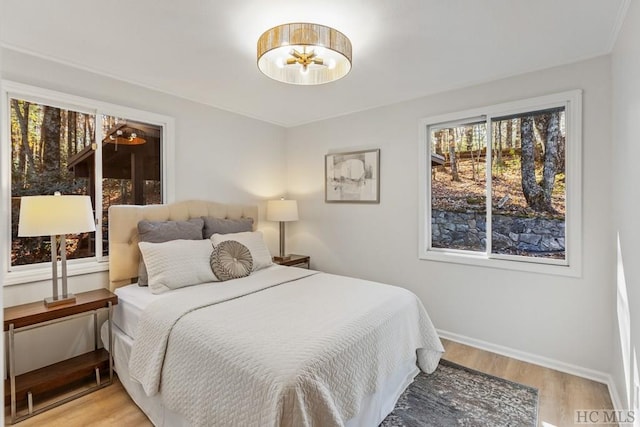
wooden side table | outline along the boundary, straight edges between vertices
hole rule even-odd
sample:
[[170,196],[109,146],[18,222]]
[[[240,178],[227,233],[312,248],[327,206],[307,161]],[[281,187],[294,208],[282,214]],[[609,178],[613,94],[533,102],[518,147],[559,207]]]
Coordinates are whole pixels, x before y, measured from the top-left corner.
[[310,256],[304,255],[295,254],[291,254],[287,256],[291,258],[284,260],[277,259],[274,256],[273,262],[280,265],[287,266],[292,266],[310,269]]
[[[76,302],[47,308],[42,302],[37,302],[4,308],[4,331],[8,332],[8,348],[9,377],[5,382],[5,406],[10,400],[12,424],[33,416],[111,384],[113,379],[113,360],[110,353],[103,348],[98,348],[99,337],[98,312],[108,311],[109,347],[111,351],[113,342],[112,331],[112,306],[118,303],[117,297],[105,288],[76,294]],[[77,318],[92,315],[94,324],[94,350],[84,354],[32,371],[15,376],[15,334],[21,332]],[[95,374],[96,385],[35,410],[33,408],[33,397],[53,393],[74,382],[89,378]],[[17,405],[27,402],[28,414],[17,416]],[[108,371],[109,381],[101,381],[101,372],[106,373]]]

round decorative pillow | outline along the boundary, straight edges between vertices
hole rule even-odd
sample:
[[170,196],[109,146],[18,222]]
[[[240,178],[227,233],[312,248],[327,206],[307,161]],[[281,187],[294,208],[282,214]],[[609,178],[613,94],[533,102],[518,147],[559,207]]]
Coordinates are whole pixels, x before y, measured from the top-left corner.
[[253,259],[249,249],[238,241],[228,240],[220,243],[214,247],[210,260],[211,267],[214,273],[219,280],[224,281],[248,276],[251,272],[253,267]]

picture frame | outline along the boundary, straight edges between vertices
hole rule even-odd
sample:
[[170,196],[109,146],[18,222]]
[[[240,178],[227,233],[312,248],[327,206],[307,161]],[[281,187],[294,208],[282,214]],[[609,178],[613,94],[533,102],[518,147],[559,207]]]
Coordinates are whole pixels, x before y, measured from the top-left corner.
[[325,155],[325,203],[366,203],[375,204],[380,203],[380,149],[365,150],[337,153],[330,153]]

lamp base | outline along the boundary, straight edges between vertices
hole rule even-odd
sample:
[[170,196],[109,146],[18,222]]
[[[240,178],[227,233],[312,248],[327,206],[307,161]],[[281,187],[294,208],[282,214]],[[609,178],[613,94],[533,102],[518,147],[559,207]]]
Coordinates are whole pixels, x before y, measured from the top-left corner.
[[288,255],[284,256],[275,256],[274,255],[273,260],[278,262],[287,261],[291,259],[291,255]]
[[56,298],[52,297],[48,297],[44,299],[44,303],[47,308],[53,307],[61,305],[75,303],[76,301],[76,296],[70,293],[65,296],[60,296]]

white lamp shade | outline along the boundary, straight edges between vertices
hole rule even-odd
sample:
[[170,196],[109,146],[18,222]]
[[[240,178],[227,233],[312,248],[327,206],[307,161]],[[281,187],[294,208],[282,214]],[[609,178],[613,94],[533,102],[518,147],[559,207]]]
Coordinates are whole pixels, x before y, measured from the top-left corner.
[[95,231],[95,225],[90,196],[76,195],[50,195],[48,196],[22,196],[21,203],[18,230],[18,236],[23,237],[60,235]]
[[298,212],[297,201],[293,200],[284,200],[271,200],[267,202],[267,220],[272,221],[279,221],[283,222],[292,221],[298,221]]

